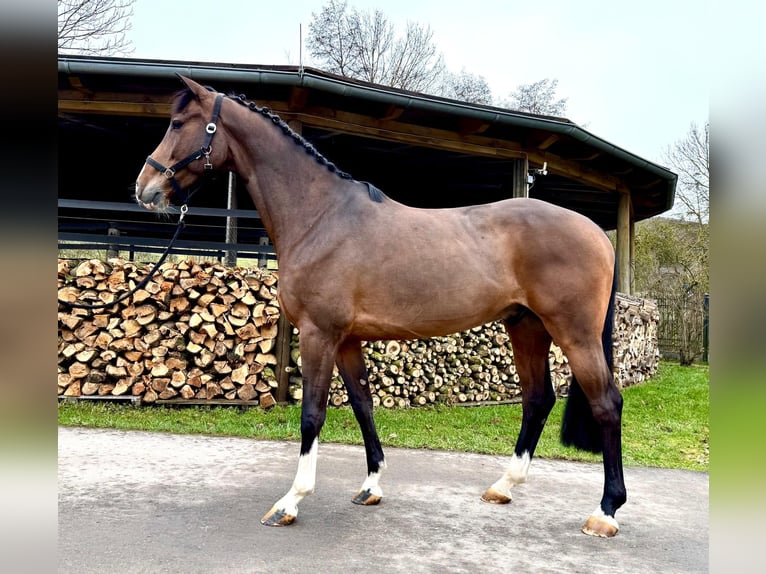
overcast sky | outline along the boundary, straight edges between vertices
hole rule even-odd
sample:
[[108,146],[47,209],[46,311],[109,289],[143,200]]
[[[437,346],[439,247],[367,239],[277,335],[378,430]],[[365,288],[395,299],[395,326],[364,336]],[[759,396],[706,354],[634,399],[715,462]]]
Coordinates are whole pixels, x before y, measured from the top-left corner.
[[[646,159],[661,163],[663,150],[685,135],[691,123],[704,124],[708,119],[708,19],[706,2],[679,0],[645,0],[641,2],[621,2],[601,0],[549,0],[543,3],[526,0],[489,0],[469,2],[453,2],[442,0],[348,0],[348,5],[363,10],[379,8],[401,31],[408,20],[431,26],[436,44],[452,72],[463,70],[486,78],[495,99],[506,98],[521,84],[529,84],[544,78],[558,79],[558,97],[568,97],[567,117],[600,137]],[[181,2],[136,1],[130,36],[135,48],[133,57],[213,62],[278,65],[299,63],[299,28],[302,23],[304,38],[313,12],[320,12],[323,0],[288,0],[277,4],[238,0],[185,0]],[[304,50],[304,66],[312,64]]]

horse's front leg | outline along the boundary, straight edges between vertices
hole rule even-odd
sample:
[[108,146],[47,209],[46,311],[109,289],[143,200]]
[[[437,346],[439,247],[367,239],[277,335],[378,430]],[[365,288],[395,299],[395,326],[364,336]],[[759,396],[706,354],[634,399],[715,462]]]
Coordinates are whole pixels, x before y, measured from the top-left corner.
[[346,341],[340,347],[337,354],[336,364],[349,393],[349,398],[356,418],[361,430],[365,447],[367,463],[367,476],[361,488],[352,500],[355,504],[366,505],[374,505],[379,503],[383,495],[382,490],[379,485],[381,469],[385,467],[384,455],[374,423],[372,398],[367,377],[367,373],[361,349],[361,341]]
[[303,390],[301,421],[301,446],[297,472],[291,488],[282,498],[278,500],[266,515],[261,519],[261,523],[268,526],[284,526],[293,523],[298,514],[298,505],[303,498],[315,491],[318,438],[325,420],[332,368],[335,356],[336,346],[329,337],[316,330],[303,328],[300,337],[300,348],[302,364]]

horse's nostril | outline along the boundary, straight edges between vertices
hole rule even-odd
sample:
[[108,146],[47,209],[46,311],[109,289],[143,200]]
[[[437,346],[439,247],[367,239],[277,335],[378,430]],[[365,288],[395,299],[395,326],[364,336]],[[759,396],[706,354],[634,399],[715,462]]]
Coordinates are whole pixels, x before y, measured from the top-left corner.
[[164,196],[162,190],[157,190],[145,189],[141,191],[137,189],[136,198],[137,202],[143,207],[147,209],[154,209],[161,206],[163,204]]

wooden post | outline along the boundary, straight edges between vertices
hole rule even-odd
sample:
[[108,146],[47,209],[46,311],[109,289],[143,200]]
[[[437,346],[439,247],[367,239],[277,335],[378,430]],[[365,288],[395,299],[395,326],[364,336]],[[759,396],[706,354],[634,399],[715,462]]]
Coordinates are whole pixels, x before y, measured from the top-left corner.
[[512,184],[512,197],[516,198],[519,197],[529,197],[528,190],[527,175],[528,177],[528,159],[526,158],[514,159],[514,172]]
[[632,217],[630,219],[630,263],[630,283],[631,295],[635,289],[635,223]]
[[[258,259],[258,267],[265,269],[268,267],[268,259],[265,253],[261,253]],[[269,237],[264,235],[259,238],[258,244],[262,246],[268,246],[270,243]]]
[[[114,258],[119,257],[119,246],[115,244],[110,244],[107,248],[106,255],[106,259]],[[111,237],[120,237],[120,231],[116,227],[116,223],[110,222],[107,234]]]
[[617,218],[617,245],[616,249],[617,261],[617,290],[622,293],[631,295],[631,198],[629,193],[621,193],[619,200]]
[[291,120],[287,122],[289,127],[295,132],[302,135],[302,122],[299,120]]
[[292,336],[292,325],[280,308],[280,314],[278,324],[276,347],[276,354],[277,358],[276,373],[278,383],[276,400],[278,404],[286,404],[288,395],[290,356],[290,344]]

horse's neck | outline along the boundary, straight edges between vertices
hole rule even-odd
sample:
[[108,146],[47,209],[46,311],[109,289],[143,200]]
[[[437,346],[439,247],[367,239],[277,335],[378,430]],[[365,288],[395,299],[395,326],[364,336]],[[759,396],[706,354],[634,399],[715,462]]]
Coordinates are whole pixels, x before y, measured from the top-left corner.
[[243,109],[245,114],[235,128],[238,145],[233,146],[234,166],[236,171],[244,181],[279,256],[299,247],[307,233],[319,225],[327,209],[340,199],[337,195],[342,180],[321,166],[289,138],[259,114]]

